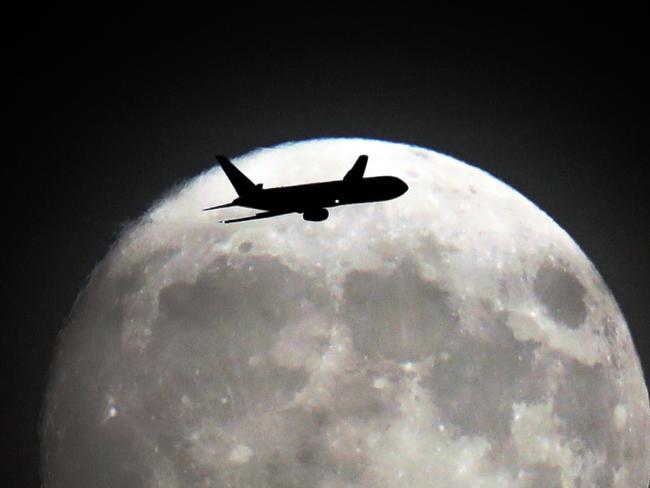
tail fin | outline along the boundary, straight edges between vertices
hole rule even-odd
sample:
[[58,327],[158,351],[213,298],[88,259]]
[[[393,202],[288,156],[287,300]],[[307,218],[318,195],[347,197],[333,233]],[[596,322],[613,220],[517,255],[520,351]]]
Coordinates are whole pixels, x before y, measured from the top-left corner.
[[216,158],[239,196],[250,193],[256,189],[256,185],[239,170],[223,155],[217,155]]
[[368,159],[368,155],[360,155],[355,163],[351,169],[346,174],[343,179],[345,181],[354,181],[362,179],[363,177]]

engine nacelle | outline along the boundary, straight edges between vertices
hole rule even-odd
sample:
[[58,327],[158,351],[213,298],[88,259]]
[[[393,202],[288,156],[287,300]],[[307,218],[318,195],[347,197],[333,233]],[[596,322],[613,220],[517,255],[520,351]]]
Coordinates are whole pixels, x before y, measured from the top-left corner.
[[303,219],[307,221],[322,221],[328,218],[329,214],[328,210],[324,208],[319,208],[317,209],[312,209],[308,210],[303,213]]

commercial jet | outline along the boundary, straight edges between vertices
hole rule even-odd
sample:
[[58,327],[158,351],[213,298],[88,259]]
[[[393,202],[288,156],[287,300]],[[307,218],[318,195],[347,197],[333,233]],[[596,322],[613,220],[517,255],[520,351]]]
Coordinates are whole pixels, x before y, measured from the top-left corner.
[[247,177],[223,155],[218,155],[217,160],[239,196],[233,202],[202,209],[205,211],[237,206],[245,207],[265,211],[246,217],[219,221],[223,223],[231,223],[272,217],[293,213],[300,213],[305,221],[324,221],[329,215],[327,208],[350,204],[384,201],[399,197],[408,190],[407,184],[395,176],[363,177],[369,156],[360,155],[353,166],[341,180],[313,183],[291,186],[264,189],[262,184],[255,184]]

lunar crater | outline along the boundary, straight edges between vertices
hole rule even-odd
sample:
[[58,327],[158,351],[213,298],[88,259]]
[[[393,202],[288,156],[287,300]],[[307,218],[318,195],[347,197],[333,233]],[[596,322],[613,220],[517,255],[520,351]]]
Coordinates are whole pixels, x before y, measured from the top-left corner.
[[587,315],[587,309],[584,301],[586,290],[577,277],[566,270],[549,265],[545,265],[540,268],[535,277],[533,286],[535,294],[551,317],[561,324],[573,329],[577,328],[584,322]]

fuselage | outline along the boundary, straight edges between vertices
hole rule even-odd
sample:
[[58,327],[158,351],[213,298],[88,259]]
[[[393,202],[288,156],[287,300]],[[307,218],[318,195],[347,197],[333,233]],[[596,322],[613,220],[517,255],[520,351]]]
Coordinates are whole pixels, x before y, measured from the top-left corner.
[[398,178],[391,176],[381,176],[377,177],[368,177],[353,181],[332,181],[266,189],[260,188],[248,194],[236,198],[232,203],[240,206],[271,211],[281,211],[302,212],[312,209],[316,209],[348,204],[361,203],[388,200],[395,198],[403,194],[408,190],[408,185]]

